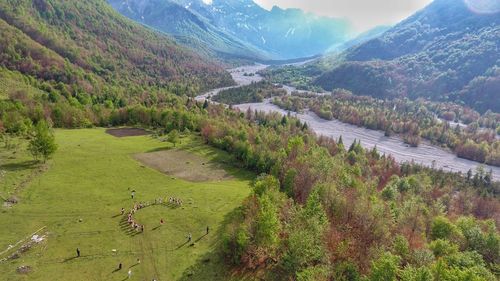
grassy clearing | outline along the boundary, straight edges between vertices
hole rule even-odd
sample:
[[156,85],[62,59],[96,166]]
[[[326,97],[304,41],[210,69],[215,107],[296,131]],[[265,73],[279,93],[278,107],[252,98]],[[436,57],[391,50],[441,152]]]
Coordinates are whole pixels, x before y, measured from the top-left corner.
[[[219,237],[218,232],[224,221],[250,192],[249,183],[253,175],[235,168],[225,167],[233,179],[222,181],[191,182],[167,176],[134,160],[132,154],[157,151],[171,148],[170,144],[159,141],[148,136],[117,138],[105,133],[103,129],[86,129],[82,130],[57,130],[56,135],[59,149],[50,164],[50,169],[33,179],[20,194],[21,202],[12,208],[2,208],[0,214],[0,253],[6,248],[44,226],[47,239],[21,255],[18,259],[0,262],[0,274],[2,280],[124,280],[131,265],[133,274],[131,280],[203,280],[226,279],[222,265],[214,252]],[[130,197],[130,189],[136,189],[136,201],[151,201],[158,197],[173,196],[183,199],[183,207],[175,208],[152,206],[138,211],[135,217],[137,221],[147,226],[144,234],[131,234],[119,213],[122,207],[130,209],[134,202]],[[194,137],[185,137],[177,147],[205,158],[207,162],[230,162],[229,156],[222,152],[203,145]],[[32,272],[26,275],[17,274],[16,269],[24,264],[32,267]],[[185,245],[187,233],[192,233],[194,246]],[[81,249],[82,258],[74,258],[77,246]],[[115,271],[120,261],[123,265],[122,271]],[[165,224],[158,228],[160,219],[165,218]],[[29,172],[33,167],[25,167],[22,171]],[[212,231],[205,235],[207,225]],[[134,266],[138,257],[142,262]]]
[[9,141],[11,148],[7,149],[4,143],[0,144],[0,203],[7,199],[16,197],[29,182],[41,172],[45,169],[45,165],[35,162],[32,157],[27,151],[27,147],[28,143],[27,140],[20,138],[10,138]]

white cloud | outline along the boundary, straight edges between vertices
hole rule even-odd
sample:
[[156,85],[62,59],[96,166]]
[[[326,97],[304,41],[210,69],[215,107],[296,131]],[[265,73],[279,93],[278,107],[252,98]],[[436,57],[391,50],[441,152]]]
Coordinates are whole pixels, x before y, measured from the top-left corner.
[[212,0],[202,0],[203,3],[207,5],[211,5],[212,4]]
[[367,30],[378,25],[394,24],[400,21],[429,4],[433,0],[253,0],[257,3],[267,9],[270,9],[274,5],[284,8],[300,8],[306,11],[314,13],[319,15],[340,18],[344,18],[350,21],[358,32]]

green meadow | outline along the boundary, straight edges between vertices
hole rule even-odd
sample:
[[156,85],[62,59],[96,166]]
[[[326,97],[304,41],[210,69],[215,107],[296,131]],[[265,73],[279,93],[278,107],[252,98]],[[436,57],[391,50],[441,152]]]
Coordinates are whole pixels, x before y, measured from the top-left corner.
[[[212,280],[228,278],[217,251],[217,245],[224,222],[251,192],[249,185],[254,175],[230,166],[231,158],[225,153],[202,144],[198,137],[191,135],[183,137],[175,148],[197,156],[185,161],[178,152],[174,160],[188,168],[195,170],[202,165],[199,173],[212,169],[223,169],[229,176],[223,180],[190,181],[168,175],[135,160],[134,156],[141,153],[155,152],[173,149],[173,145],[150,136],[115,137],[105,133],[105,129],[83,129],[79,130],[56,130],[57,152],[42,171],[43,167],[33,164],[22,148],[14,156],[0,150],[3,161],[0,168],[5,171],[0,183],[0,191],[3,198],[15,194],[19,200],[17,204],[0,207],[0,266],[0,280],[126,280],[128,269],[132,271],[131,280]],[[137,211],[134,217],[137,222],[145,225],[144,233],[133,231],[119,211],[122,207],[129,211],[136,202],[149,202],[166,197],[176,197],[183,201],[182,206],[158,204]],[[36,230],[45,239],[24,252],[18,250]],[[18,273],[20,266],[29,266],[28,273]],[[6,259],[16,251],[20,254],[16,258]],[[186,244],[188,232],[192,234],[192,241]],[[76,248],[80,249],[82,257],[76,258]],[[135,199],[131,199],[131,190],[136,190]],[[14,245],[19,241],[23,241],[8,251],[9,245]],[[119,262],[123,264],[123,269],[117,270]],[[160,225],[162,217],[166,223]],[[24,186],[18,189],[16,183]],[[211,231],[206,234],[207,225]]]

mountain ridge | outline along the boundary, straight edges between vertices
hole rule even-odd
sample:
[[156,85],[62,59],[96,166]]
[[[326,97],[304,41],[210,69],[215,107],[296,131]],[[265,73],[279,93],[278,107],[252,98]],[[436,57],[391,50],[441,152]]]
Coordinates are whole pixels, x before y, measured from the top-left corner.
[[359,95],[369,95],[381,98],[404,96],[412,98],[422,97],[426,98],[464,103],[482,112],[489,110],[500,112],[500,107],[494,85],[498,85],[500,79],[498,70],[500,65],[500,18],[498,14],[484,15],[471,12],[462,0],[437,0],[376,38],[347,50],[335,64],[316,78],[313,83],[327,90],[338,88],[345,88]]
[[[185,43],[193,41],[184,38],[194,38],[204,43],[212,50],[212,54],[223,53],[237,57],[248,58],[259,61],[272,60],[283,60],[314,56],[322,53],[332,45],[346,41],[350,35],[350,27],[347,22],[337,19],[317,16],[298,9],[282,9],[276,6],[268,11],[251,0],[243,1],[215,0],[209,5],[200,0],[171,0],[167,1],[147,0],[107,0],[116,10],[132,19],[172,35],[186,39],[183,45],[190,46]],[[175,13],[166,11],[163,13],[157,12],[174,3],[179,8],[197,17],[196,19],[186,17],[182,18],[175,18]],[[202,22],[213,32],[197,32],[194,22]],[[191,23],[192,28],[178,28],[182,25],[187,27],[187,22]],[[231,42],[223,42],[228,38]],[[194,49],[199,49],[196,45]],[[236,43],[239,47],[235,48]]]

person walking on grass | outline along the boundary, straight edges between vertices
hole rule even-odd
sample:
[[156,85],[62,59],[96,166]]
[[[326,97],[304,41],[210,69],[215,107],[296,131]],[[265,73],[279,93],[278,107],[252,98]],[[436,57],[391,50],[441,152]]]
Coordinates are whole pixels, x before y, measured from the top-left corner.
[[189,243],[192,239],[192,235],[190,232],[188,235],[188,241]]
[[210,234],[209,233],[209,226],[207,226],[206,231],[206,235]]
[[132,275],[132,271],[130,268],[128,271],[128,279],[130,279]]
[[122,263],[119,263],[118,270],[121,270],[122,268]]
[[80,257],[80,249],[78,248],[76,249],[77,257]]

